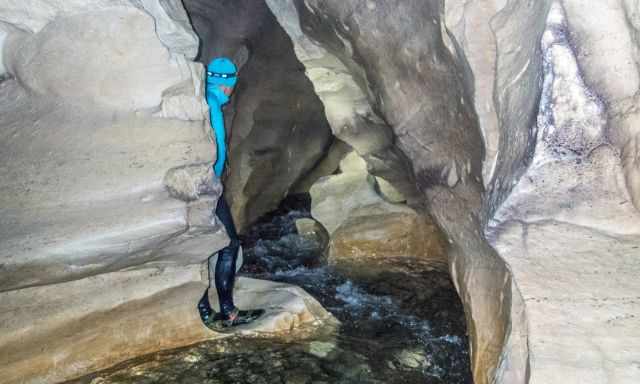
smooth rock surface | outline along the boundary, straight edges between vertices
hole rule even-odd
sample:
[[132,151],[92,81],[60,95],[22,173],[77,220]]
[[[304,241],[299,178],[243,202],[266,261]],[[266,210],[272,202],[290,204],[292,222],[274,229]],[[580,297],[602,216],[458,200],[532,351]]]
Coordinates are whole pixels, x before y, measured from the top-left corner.
[[[28,1],[11,1],[0,9],[0,16],[7,34],[2,49],[4,66],[26,88],[33,93],[59,98],[76,103],[94,103],[98,106],[121,110],[159,110],[161,102],[167,97],[167,104],[176,103],[176,96],[182,99],[181,104],[191,111],[190,120],[204,120],[206,108],[202,101],[201,85],[202,71],[191,61],[197,48],[197,41],[186,21],[186,15],[182,7],[167,1],[149,0],[143,2],[133,1],[112,2],[104,1],[71,1],[32,0]],[[165,105],[162,109],[166,117],[178,117],[176,109]],[[168,18],[167,11],[173,15],[173,19]],[[84,28],[88,23],[92,29]],[[163,92],[171,88],[170,94]]]
[[215,154],[202,98],[203,67],[191,61],[198,46],[179,1],[64,1],[4,1],[0,7],[2,64],[9,74],[0,81],[0,324],[0,380],[4,383],[57,382],[157,349],[176,347],[202,339],[207,334],[183,321],[186,315],[195,325],[195,304],[203,288],[199,283],[201,265],[212,253],[228,244],[228,236],[212,214],[223,187],[210,170]]
[[354,209],[349,216],[333,233],[330,240],[328,262],[347,276],[373,276],[385,272],[399,272],[409,276],[420,271],[437,269],[446,270],[448,261],[446,253],[446,243],[440,230],[424,216],[405,206],[397,206],[392,210],[384,204],[374,204]]
[[[164,349],[175,348],[205,340],[229,336],[210,331],[202,324],[195,305],[206,287],[200,280],[200,267],[193,266],[189,268],[155,268],[101,275],[59,285],[54,288],[46,287],[2,293],[3,311],[0,315],[0,324],[4,331],[0,339],[0,349],[5,350],[19,344],[20,348],[13,352],[0,355],[1,383],[35,383],[64,381],[112,366],[127,359]],[[248,335],[263,334],[289,334],[294,328],[304,325],[315,326],[334,321],[318,302],[301,289],[289,285],[239,277],[235,287],[236,303],[243,308],[265,308],[267,312],[263,317],[250,325],[238,328],[236,333]],[[210,298],[213,307],[217,307],[217,298],[213,294]],[[90,299],[96,295],[102,295],[102,302]]]
[[[228,241],[224,230],[212,220],[211,215],[222,187],[212,176],[210,169],[213,146],[201,121],[192,123],[98,110],[91,107],[62,105],[47,98],[28,96],[15,81],[9,80],[0,84],[1,157],[0,178],[5,181],[0,195],[1,227],[2,290],[60,282],[99,273],[115,271],[153,261],[185,264],[200,263]],[[186,173],[179,181],[167,176],[186,166],[202,169],[199,173]],[[171,194],[176,188],[187,189],[188,195]]]

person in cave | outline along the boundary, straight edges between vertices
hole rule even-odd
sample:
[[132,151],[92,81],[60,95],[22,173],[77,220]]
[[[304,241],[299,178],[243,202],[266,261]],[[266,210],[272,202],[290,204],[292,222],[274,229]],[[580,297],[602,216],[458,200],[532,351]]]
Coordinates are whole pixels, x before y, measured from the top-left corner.
[[[205,326],[216,331],[223,331],[231,327],[249,323],[255,320],[265,312],[261,309],[251,310],[240,310],[234,305],[233,292],[238,254],[240,247],[240,242],[230,210],[223,192],[218,201],[215,213],[224,226],[230,239],[230,244],[218,252],[217,262],[213,265],[215,257],[209,257],[209,285],[198,304],[199,314]],[[206,96],[210,109],[210,120],[216,138],[217,158],[214,167],[214,174],[221,179],[225,167],[226,155],[225,129],[222,108],[229,100],[237,81],[237,69],[235,65],[229,58],[220,57],[212,60],[207,67],[206,86]],[[214,312],[209,304],[208,293],[213,279],[218,295],[220,307],[220,312]]]

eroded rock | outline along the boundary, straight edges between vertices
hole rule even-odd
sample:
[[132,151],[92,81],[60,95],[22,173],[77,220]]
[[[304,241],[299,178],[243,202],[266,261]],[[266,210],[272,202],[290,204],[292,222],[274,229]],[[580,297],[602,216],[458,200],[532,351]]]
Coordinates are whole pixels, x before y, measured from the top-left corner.
[[[202,101],[202,67],[191,61],[198,45],[179,3],[168,1],[33,1],[5,1],[0,8],[3,65],[9,73],[0,84],[0,278],[1,375],[3,382],[57,382],[154,350],[179,346],[199,340],[207,334],[196,328],[184,329],[196,323],[195,304],[203,289],[200,279],[200,264],[229,241],[224,231],[211,216],[223,187],[209,172],[215,154]],[[170,96],[182,99],[180,105],[163,106]]]
[[321,178],[311,187],[310,192],[312,200],[311,212],[313,217],[323,225],[331,236],[348,217],[353,210],[363,206],[382,202],[380,196],[374,191],[374,179],[367,173],[365,161],[352,151],[352,156],[344,159],[341,163],[346,172]]
[[447,266],[446,246],[440,230],[424,216],[405,206],[396,206],[392,209],[382,204],[374,204],[354,209],[347,218],[332,234],[329,249],[329,263],[349,276],[369,277],[385,272],[400,272],[409,276],[420,271],[435,269],[446,270]]
[[[410,161],[415,180],[439,225],[444,229],[450,243],[450,270],[465,306],[469,325],[475,383],[554,382],[553,373],[562,372],[569,382],[626,382],[638,374],[629,370],[631,355],[620,356],[612,345],[628,345],[626,336],[603,340],[606,328],[609,335],[636,334],[626,319],[637,317],[635,304],[625,300],[628,285],[636,281],[622,272],[617,290],[599,280],[600,272],[613,267],[635,272],[636,262],[627,258],[637,247],[637,211],[626,205],[636,200],[636,141],[634,131],[636,72],[635,52],[637,1],[601,2],[594,8],[589,1],[556,2],[567,9],[568,23],[562,22],[556,7],[547,26],[546,21],[552,1],[513,1],[509,2],[447,1],[344,2],[328,0],[267,0],[296,45],[296,50],[325,105],[329,121],[336,136],[349,125],[350,110],[375,111],[376,116],[367,127],[375,138],[382,122],[394,131],[395,145]],[[613,362],[604,364],[591,360],[585,375],[571,357],[576,344],[585,355]],[[552,51],[566,51],[552,60],[543,54],[540,44],[546,27],[557,39],[549,43]],[[355,89],[351,98],[342,97],[340,105],[332,100],[340,89]],[[616,297],[602,312],[597,302]],[[552,96],[542,95],[541,82],[546,72],[546,89]],[[605,312],[619,314],[604,325]],[[553,274],[532,276],[537,267]],[[350,88],[333,86],[350,78]],[[360,154],[368,153],[346,139]],[[318,68],[330,62],[334,71]],[[610,127],[601,129],[605,116]],[[611,60],[622,63],[617,70]],[[550,119],[537,120],[538,113]],[[603,287],[595,293],[590,287]]]
[[[0,317],[0,324],[5,331],[0,338],[0,349],[5,350],[18,342],[21,346],[10,353],[3,353],[0,359],[3,382],[14,383],[60,382],[106,368],[135,357],[164,349],[176,348],[201,341],[226,337],[211,331],[202,324],[195,305],[207,285],[199,281],[199,266],[186,268],[151,268],[96,276],[59,285],[54,291],[45,286],[3,294],[3,313]],[[316,327],[335,321],[318,302],[301,289],[286,284],[241,278],[236,282],[235,293],[238,305],[244,308],[266,308],[266,315],[250,325],[238,328],[237,333],[247,335],[287,335],[300,326]],[[216,297],[211,295],[212,306],[217,307]],[[100,301],[90,299],[100,296]]]

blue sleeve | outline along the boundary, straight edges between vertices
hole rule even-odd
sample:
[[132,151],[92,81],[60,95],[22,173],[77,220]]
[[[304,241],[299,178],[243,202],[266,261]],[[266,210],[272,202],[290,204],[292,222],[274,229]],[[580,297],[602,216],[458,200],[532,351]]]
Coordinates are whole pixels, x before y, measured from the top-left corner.
[[209,101],[211,124],[215,135],[217,154],[217,158],[214,167],[214,171],[217,177],[221,177],[224,169],[226,158],[226,152],[225,131],[223,114],[220,106],[217,101],[214,99]]

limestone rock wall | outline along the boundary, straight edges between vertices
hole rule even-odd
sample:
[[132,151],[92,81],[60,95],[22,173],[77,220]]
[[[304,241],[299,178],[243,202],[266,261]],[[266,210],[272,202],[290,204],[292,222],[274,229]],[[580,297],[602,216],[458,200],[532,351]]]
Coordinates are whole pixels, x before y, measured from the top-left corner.
[[636,0],[621,0],[594,4],[584,1],[575,1],[565,0],[562,4],[567,16],[567,24],[571,32],[570,38],[573,42],[581,70],[589,87],[607,103],[606,118],[608,123],[607,138],[621,153],[625,182],[635,207],[640,209],[640,136],[638,91],[640,84],[640,73],[638,65],[638,50],[640,46],[640,3]]
[[[0,328],[7,330],[0,338],[1,352],[24,346],[25,355],[0,353],[0,376],[14,382],[60,380],[128,358],[82,350],[111,329],[109,319],[96,332],[79,326],[81,320],[116,314],[125,329],[136,331],[132,300],[145,305],[145,318],[154,319],[160,333],[186,323],[170,312],[155,318],[160,302],[177,303],[200,290],[199,264],[228,240],[211,214],[222,188],[209,167],[215,156],[203,95],[203,69],[195,57],[205,62],[218,53],[232,56],[243,69],[237,95],[225,115],[232,130],[228,192],[240,227],[269,209],[314,166],[331,144],[330,132],[362,156],[367,172],[384,180],[414,207],[432,213],[448,240],[449,268],[466,310],[475,383],[555,383],[559,373],[565,383],[638,383],[638,275],[640,236],[637,101],[639,0],[511,0],[505,1],[341,0],[185,1],[189,16],[179,0],[4,0],[0,8],[0,258]],[[332,232],[345,231],[352,240],[369,229],[364,222],[344,220]],[[67,351],[50,336],[75,330],[79,348]],[[135,333],[139,352],[161,347],[151,333]],[[207,335],[194,330],[177,344],[200,340]],[[66,356],[85,356],[85,362],[55,365]],[[365,247],[359,242],[341,244],[353,251]],[[372,194],[372,179],[358,180]],[[200,44],[189,22],[208,43]],[[45,376],[51,366],[57,366],[54,377]]]
[[[636,278],[639,272],[638,260],[640,245],[640,213],[633,205],[633,189],[628,187],[629,168],[624,153],[607,135],[615,135],[619,127],[606,117],[615,112],[616,102],[592,87],[587,71],[582,71],[583,62],[579,47],[589,46],[589,41],[572,34],[570,4],[554,2],[548,17],[542,41],[544,81],[532,161],[487,228],[487,238],[508,264],[524,300],[527,323],[526,339],[530,356],[528,382],[544,383],[557,381],[557,372],[562,371],[564,381],[575,383],[630,383],[638,380],[637,369],[632,368],[638,356],[638,331],[636,319],[640,311],[640,305],[631,297],[640,287]],[[520,368],[510,367],[507,357],[497,377],[505,383],[523,376]],[[599,23],[608,25],[612,21],[605,16],[617,7],[612,5],[599,10]],[[628,47],[613,51],[623,56]],[[616,71],[608,71],[607,77],[617,77]],[[592,19],[589,11],[580,18]],[[578,348],[580,357],[569,352]],[[619,24],[610,25],[615,30]]]
[[[161,300],[182,285],[195,284],[202,290],[200,264],[229,240],[212,213],[223,187],[210,170],[216,149],[209,132],[202,85],[203,67],[193,61],[199,44],[180,1],[3,1],[0,5],[0,42],[4,75],[0,84],[0,268],[0,382],[50,382],[63,380],[117,363],[132,355],[120,352],[117,340],[136,340],[129,351],[136,354],[209,338],[203,330],[188,332],[166,343],[157,343],[158,336],[144,330],[143,322],[137,321],[132,302]],[[157,319],[168,321],[157,332],[172,334],[184,309],[159,311]],[[111,318],[94,329],[81,329],[83,319],[100,318]],[[110,344],[99,338],[117,332]],[[61,340],[77,337],[65,346]]]
[[[162,41],[163,32],[153,15],[137,4],[96,4],[94,9],[83,3],[11,2],[0,10],[3,17],[14,28],[5,41],[3,60],[13,78],[2,83],[2,133],[2,208],[4,271],[11,277],[2,279],[2,290],[49,283],[171,258],[184,265],[200,261],[207,257],[203,249],[180,256],[163,256],[164,249],[173,244],[189,243],[191,232],[203,230],[211,236],[210,245],[223,245],[225,237],[213,223],[195,220],[196,212],[213,207],[221,189],[208,168],[215,153],[206,125],[204,107],[192,122],[162,114],[165,91],[185,83],[183,96],[198,106],[202,104],[202,68],[182,53],[195,54],[196,41],[192,32],[185,30],[174,39]],[[184,168],[201,171],[187,172],[183,178],[167,177]],[[180,189],[192,190],[190,199],[175,193]],[[26,20],[20,16],[33,10],[34,16]],[[174,29],[186,28],[184,24],[172,23]]]
[[[637,357],[637,327],[632,327],[639,309],[629,294],[636,290],[640,220],[632,202],[637,199],[635,133],[636,21],[637,1],[588,2],[584,1],[398,1],[266,0],[294,42],[299,57],[322,100],[334,133],[359,151],[358,140],[392,134],[393,147],[409,160],[411,173],[425,204],[449,238],[449,267],[465,307],[470,335],[474,379],[476,383],[555,383],[560,371],[565,382],[635,382],[638,378],[631,361]],[[370,116],[351,139],[340,136],[352,116]],[[335,89],[351,89],[349,98]],[[616,275],[614,282],[604,277]]]
[[[506,267],[483,238],[481,221],[483,216],[482,185],[482,163],[484,155],[472,99],[467,87],[464,63],[458,62],[458,51],[451,52],[442,39],[444,28],[439,18],[443,11],[437,2],[408,1],[388,3],[379,2],[281,1],[267,1],[296,43],[296,52],[305,59],[308,52],[331,52],[334,61],[345,64],[337,67],[359,80],[352,82],[362,96],[356,104],[347,99],[335,104],[336,113],[354,108],[360,111],[378,111],[379,117],[370,124],[364,123],[354,136],[367,140],[370,130],[377,133],[379,126],[374,122],[385,121],[386,134],[393,139],[395,149],[412,162],[404,170],[422,191],[420,203],[429,207],[451,243],[449,253],[451,270],[467,312],[471,337],[474,375],[477,383],[490,382],[509,327],[510,294],[505,295],[511,284]],[[332,80],[315,82],[313,60],[301,59],[308,67],[309,76],[317,87],[327,84]],[[341,126],[329,119],[334,130],[339,130]],[[299,29],[290,18],[299,18]],[[321,54],[316,53],[315,60],[323,60]],[[323,98],[328,115],[331,109]]]

